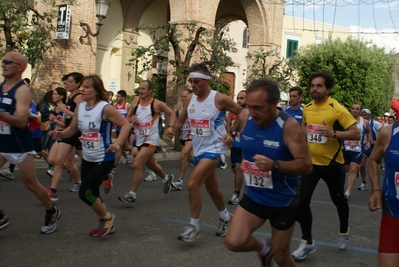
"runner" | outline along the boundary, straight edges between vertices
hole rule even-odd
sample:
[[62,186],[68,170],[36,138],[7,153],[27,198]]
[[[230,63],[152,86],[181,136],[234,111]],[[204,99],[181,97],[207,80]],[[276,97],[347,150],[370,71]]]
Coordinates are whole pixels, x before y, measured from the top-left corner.
[[139,95],[132,102],[127,118],[134,126],[136,138],[136,144],[139,150],[138,154],[135,157],[133,164],[133,171],[131,191],[117,199],[127,204],[134,205],[138,194],[136,194],[142,180],[142,168],[145,164],[149,169],[154,171],[157,175],[161,177],[164,184],[164,193],[166,194],[170,191],[173,174],[165,174],[160,165],[156,163],[154,154],[156,151],[160,141],[158,122],[160,112],[165,112],[165,114],[169,115],[172,122],[176,119],[173,112],[164,102],[157,100],[151,96],[154,88],[151,81],[141,81],[139,87]]
[[[35,170],[34,159],[35,154],[31,135],[27,126],[28,119],[32,98],[29,87],[25,85],[21,75],[27,66],[27,58],[21,54],[16,52],[10,52],[5,54],[2,60],[2,74],[6,80],[0,86],[0,166],[3,166],[6,161],[18,165],[21,178],[27,189],[33,193],[41,202],[45,208],[46,212],[44,225],[41,228],[41,232],[47,234],[53,233],[56,229],[58,221],[61,215],[61,211],[52,205],[45,188],[41,185],[37,179]],[[0,231],[5,229],[11,224],[8,217],[0,206]]]
[[219,213],[220,222],[216,236],[225,236],[232,216],[227,210],[225,206],[222,193],[218,185],[216,175],[216,169],[221,163],[221,156],[226,155],[227,148],[226,143],[231,143],[232,139],[230,134],[226,133],[225,122],[226,110],[236,115],[243,109],[229,97],[210,89],[210,73],[205,64],[199,63],[190,67],[189,72],[189,81],[193,90],[193,94],[189,95],[184,103],[183,109],[173,127],[167,128],[167,134],[172,135],[181,129],[188,117],[190,123],[194,156],[194,161],[195,167],[188,178],[187,187],[189,192],[191,213],[190,225],[177,237],[181,240],[187,242],[192,242],[200,238],[199,221],[202,203],[201,188],[204,183],[207,191],[216,207]]
[[[179,177],[176,182],[172,182],[172,187],[176,189],[181,191],[183,186],[183,182],[187,168],[189,163],[193,163],[192,143],[190,129],[190,124],[188,120],[186,120],[182,128],[179,133],[179,139],[182,146],[182,149],[180,153],[180,170]],[[174,111],[177,118],[178,118],[182,110],[185,99],[192,93],[192,89],[184,89],[181,94],[181,102],[176,105]]]

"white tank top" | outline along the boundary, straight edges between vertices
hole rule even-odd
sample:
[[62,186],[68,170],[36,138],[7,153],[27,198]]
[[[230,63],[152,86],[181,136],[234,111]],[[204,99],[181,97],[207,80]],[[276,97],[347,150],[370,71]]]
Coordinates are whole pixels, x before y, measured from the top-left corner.
[[359,117],[359,121],[356,125],[358,130],[359,130],[360,134],[361,135],[360,140],[355,140],[348,141],[350,140],[344,140],[344,142],[343,147],[344,151],[361,152],[364,150],[365,140],[367,139],[365,125],[362,117]]
[[197,101],[197,96],[193,95],[187,108],[187,113],[190,124],[194,156],[199,156],[205,153],[226,154],[227,148],[226,144],[222,141],[222,137],[226,134],[225,121],[225,116],[226,112],[218,110],[215,106],[215,96],[217,92],[211,89],[210,95],[204,101],[200,102]]
[[150,144],[155,146],[159,146],[160,139],[158,127],[159,118],[159,114],[154,113],[153,115],[151,111],[151,107],[156,100],[154,99],[150,105],[144,107],[139,102],[137,107],[136,112],[137,119],[134,126],[134,130],[136,135],[136,144],[138,147],[144,144]]
[[78,128],[82,133],[79,138],[82,143],[83,157],[86,161],[93,162],[97,162],[110,161],[115,159],[115,153],[111,152],[105,152],[112,142],[111,138],[112,136],[112,123],[109,121],[104,121],[102,118],[104,108],[109,104],[105,101],[100,101],[97,105],[90,109],[86,108],[87,103],[83,102],[78,105]]
[[[187,141],[191,141],[191,137],[190,128],[189,120],[187,119],[183,125],[180,131],[179,138],[180,140]],[[183,103],[182,101],[178,111],[178,115],[179,117],[183,109]]]

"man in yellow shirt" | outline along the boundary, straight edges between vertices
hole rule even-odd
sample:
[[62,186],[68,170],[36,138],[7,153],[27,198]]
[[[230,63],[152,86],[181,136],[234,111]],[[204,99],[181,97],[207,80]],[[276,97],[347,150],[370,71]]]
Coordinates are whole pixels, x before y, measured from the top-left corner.
[[302,260],[309,254],[316,250],[315,242],[312,238],[312,215],[310,207],[311,198],[314,190],[321,178],[324,180],[328,187],[331,199],[336,207],[340,221],[340,226],[338,244],[339,249],[345,249],[349,243],[349,226],[348,222],[349,214],[349,207],[344,197],[344,186],[345,176],[343,163],[344,161],[341,145],[341,140],[360,140],[360,134],[356,126],[356,121],[346,108],[330,97],[331,90],[335,84],[335,80],[330,74],[323,72],[316,72],[309,75],[308,82],[310,87],[310,91],[313,101],[304,106],[303,113],[302,126],[306,134],[313,164],[313,171],[309,174],[303,176],[301,181],[300,196],[299,221],[301,225],[302,235],[302,239],[298,249],[291,254],[295,259]]

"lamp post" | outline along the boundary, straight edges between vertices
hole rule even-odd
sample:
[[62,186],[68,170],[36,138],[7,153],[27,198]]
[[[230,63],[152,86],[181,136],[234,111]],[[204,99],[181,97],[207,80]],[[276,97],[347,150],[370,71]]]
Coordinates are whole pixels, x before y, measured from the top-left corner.
[[95,37],[99,35],[102,24],[103,26],[102,20],[106,18],[106,15],[111,3],[107,0],[97,0],[95,1],[96,5],[96,17],[98,18],[98,22],[96,24],[96,32],[92,33],[90,26],[86,23],[81,20],[79,23],[80,27],[82,27],[86,34],[86,35],[78,37],[81,44],[83,44],[83,39],[88,37],[89,35],[93,37]]

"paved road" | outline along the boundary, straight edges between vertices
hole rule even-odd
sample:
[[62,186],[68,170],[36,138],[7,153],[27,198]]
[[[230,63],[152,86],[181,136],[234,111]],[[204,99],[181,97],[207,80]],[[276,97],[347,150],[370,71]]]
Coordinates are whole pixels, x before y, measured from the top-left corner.
[[[203,189],[203,206],[201,218],[201,239],[193,243],[187,243],[177,240],[178,235],[189,222],[189,206],[187,190],[179,191],[171,191],[168,195],[163,194],[161,181],[143,182],[138,192],[138,198],[135,206],[129,206],[117,200],[118,196],[126,193],[130,189],[132,169],[126,164],[117,166],[113,191],[103,197],[108,209],[116,214],[116,233],[100,238],[89,237],[89,231],[98,224],[94,213],[78,198],[76,193],[68,192],[72,185],[66,178],[60,184],[58,207],[63,211],[56,233],[49,235],[40,234],[40,228],[43,222],[44,210],[35,196],[27,191],[16,173],[16,180],[10,181],[0,178],[0,202],[11,219],[11,226],[0,233],[0,256],[1,266],[182,266],[260,266],[256,253],[232,253],[224,247],[223,239],[215,235],[218,224],[218,214],[209,197]],[[350,201],[350,230],[351,244],[346,250],[340,251],[335,244],[338,233],[338,219],[335,207],[331,202],[325,184],[320,182],[313,197],[312,207],[314,218],[314,236],[318,250],[304,261],[296,263],[300,266],[320,266],[324,267],[335,266],[377,266],[377,253],[380,212],[370,213],[367,207],[367,200],[370,192],[353,191]],[[218,170],[219,181],[227,204],[233,189],[233,177],[230,167],[226,170]],[[179,166],[178,153],[171,152],[166,160],[159,160],[165,171],[177,175]],[[43,186],[49,186],[50,178],[46,176],[44,168],[37,168],[37,174]],[[297,223],[290,248],[297,249],[301,235],[299,226]],[[267,222],[256,234],[260,238],[268,238],[271,232]],[[228,210],[234,213],[235,206],[228,205]]]

